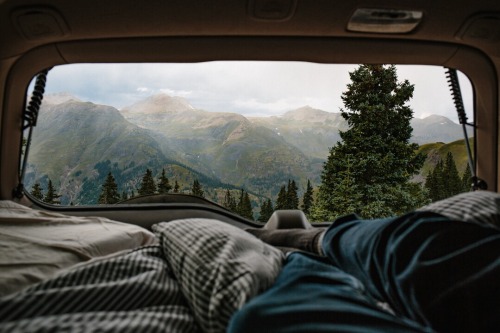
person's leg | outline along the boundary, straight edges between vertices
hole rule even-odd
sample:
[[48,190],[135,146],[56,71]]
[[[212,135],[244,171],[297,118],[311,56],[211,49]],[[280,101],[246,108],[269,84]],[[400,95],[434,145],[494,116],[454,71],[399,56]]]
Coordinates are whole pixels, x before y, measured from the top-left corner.
[[323,240],[323,250],[333,264],[359,279],[375,297],[386,300],[398,315],[412,319],[424,325],[431,325],[434,329],[444,332],[488,332],[497,331],[500,327],[500,230],[467,222],[452,221],[438,214],[421,212],[409,214],[399,218],[376,220],[361,220],[353,216],[337,220],[327,231]]
[[412,321],[396,317],[386,310],[365,292],[364,288],[360,281],[333,266],[324,258],[314,257],[299,253],[294,253],[289,256],[283,269],[274,285],[267,291],[253,299],[232,316],[227,332],[243,333],[268,332],[278,333],[305,332],[311,333],[320,332],[365,332],[370,333],[385,332],[433,332],[430,328],[426,328]]

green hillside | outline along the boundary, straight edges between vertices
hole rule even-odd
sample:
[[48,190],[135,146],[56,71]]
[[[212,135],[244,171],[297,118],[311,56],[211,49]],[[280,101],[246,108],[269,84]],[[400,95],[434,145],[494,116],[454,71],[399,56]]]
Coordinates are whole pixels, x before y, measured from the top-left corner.
[[[420,146],[418,152],[427,156],[427,157],[419,175],[415,179],[421,182],[436,165],[440,159],[444,161],[448,152],[451,152],[460,175],[462,175],[468,162],[468,158],[466,149],[465,140],[459,140],[446,144],[441,142],[424,144]],[[474,144],[474,138],[470,138],[469,141],[473,154],[474,152],[473,148]]]

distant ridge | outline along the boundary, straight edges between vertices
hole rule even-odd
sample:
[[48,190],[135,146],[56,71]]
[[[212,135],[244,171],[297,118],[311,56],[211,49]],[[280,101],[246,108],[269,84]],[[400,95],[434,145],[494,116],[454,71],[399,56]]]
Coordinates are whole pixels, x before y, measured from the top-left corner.
[[62,92],[58,93],[46,94],[43,99],[42,103],[47,104],[51,104],[55,105],[64,103],[70,101],[76,101],[81,102],[81,100],[73,95],[69,93],[65,92]]

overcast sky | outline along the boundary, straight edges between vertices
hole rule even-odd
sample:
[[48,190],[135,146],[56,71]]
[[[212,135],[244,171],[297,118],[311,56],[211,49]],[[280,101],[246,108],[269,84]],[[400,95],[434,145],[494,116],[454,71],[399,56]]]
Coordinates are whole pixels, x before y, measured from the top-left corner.
[[[279,115],[306,105],[329,112],[339,112],[342,105],[340,97],[349,82],[349,72],[354,70],[357,66],[351,65],[331,65],[291,62],[209,62],[193,64],[87,64],[58,66],[49,73],[46,93],[68,92],[85,101],[114,106],[119,109],[132,104],[151,95],[162,92],[187,99],[194,108],[210,111],[234,112],[249,116]],[[415,87],[414,96],[410,103],[418,119],[433,114],[444,115],[458,123],[456,113],[446,80],[444,69],[440,67],[418,66],[398,66],[398,81],[408,79]],[[466,109],[470,115],[472,108],[472,90],[468,80],[461,73],[459,76]]]

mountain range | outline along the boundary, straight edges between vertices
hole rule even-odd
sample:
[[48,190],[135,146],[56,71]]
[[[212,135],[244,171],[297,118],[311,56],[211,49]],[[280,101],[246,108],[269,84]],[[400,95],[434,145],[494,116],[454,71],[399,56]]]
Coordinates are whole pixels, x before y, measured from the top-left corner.
[[[239,114],[199,110],[190,105],[187,100],[162,94],[154,95],[120,110],[113,107],[84,102],[66,93],[47,95],[42,106],[29,157],[29,168],[25,182],[28,186],[36,181],[46,182],[48,177],[56,183],[63,195],[62,201],[66,203],[83,204],[95,203],[106,175],[111,170],[121,190],[130,195],[136,192],[146,168],[152,169],[156,177],[164,168],[171,182],[175,180],[181,182],[186,192],[194,179],[199,179],[201,183],[212,188],[243,188],[256,195],[274,197],[281,186],[291,179],[296,179],[300,191],[309,178],[315,184],[319,184],[321,171],[330,147],[340,140],[339,130],[347,130],[347,124],[340,113],[331,113],[305,106],[285,113],[281,116],[265,117],[245,117]],[[462,139],[462,127],[443,116],[431,116],[424,119],[412,119],[412,125],[414,129],[412,141],[419,143],[448,142]],[[220,195],[213,191],[212,196]]]

